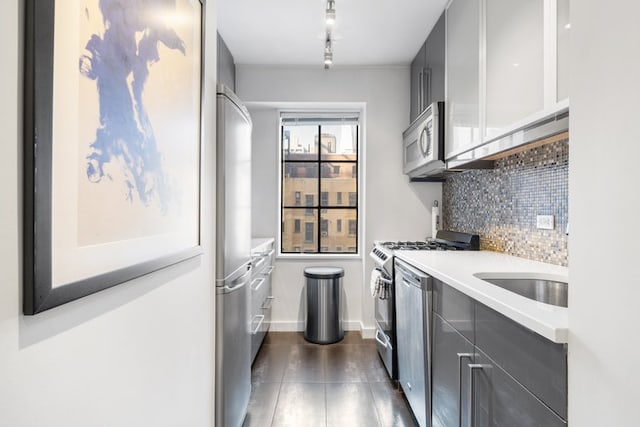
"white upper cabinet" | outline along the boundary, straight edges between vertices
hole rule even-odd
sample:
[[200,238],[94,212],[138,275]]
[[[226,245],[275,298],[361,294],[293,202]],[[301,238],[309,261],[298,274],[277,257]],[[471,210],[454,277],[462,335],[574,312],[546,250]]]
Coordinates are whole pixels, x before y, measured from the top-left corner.
[[480,64],[479,59],[480,37],[480,0],[453,0],[446,12],[446,110],[447,124],[445,133],[446,145],[446,158],[462,149],[478,144],[481,140],[480,135],[480,121],[479,100],[480,80],[479,76]]
[[556,27],[557,35],[557,101],[560,102],[568,99],[569,93],[569,38],[571,25],[569,11],[569,0],[557,0],[557,23]]
[[541,122],[546,118],[568,107],[569,0],[451,0],[446,11],[446,94],[447,124],[445,138],[446,158],[458,162],[467,158],[478,159],[488,143],[511,134],[532,124]]
[[486,120],[485,137],[490,138],[509,126],[544,108],[544,47],[545,43],[544,30],[544,0],[486,0],[485,59],[485,79],[486,85],[485,114]]

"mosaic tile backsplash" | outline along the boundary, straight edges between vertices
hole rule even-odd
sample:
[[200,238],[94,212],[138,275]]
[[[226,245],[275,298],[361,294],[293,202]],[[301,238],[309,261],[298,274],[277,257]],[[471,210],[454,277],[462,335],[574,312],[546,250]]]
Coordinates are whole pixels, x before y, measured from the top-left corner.
[[[569,141],[565,140],[535,148],[497,160],[493,170],[472,170],[448,177],[443,186],[443,229],[480,234],[481,249],[501,252],[525,258],[564,266],[568,265],[568,237],[565,233],[568,220],[568,193]],[[536,215],[555,215],[555,230],[540,230],[536,228]]]

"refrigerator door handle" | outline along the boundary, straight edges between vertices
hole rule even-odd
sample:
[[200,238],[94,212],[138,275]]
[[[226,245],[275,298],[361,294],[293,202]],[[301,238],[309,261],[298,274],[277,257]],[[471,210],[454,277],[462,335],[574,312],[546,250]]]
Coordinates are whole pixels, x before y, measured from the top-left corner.
[[222,288],[222,292],[226,293],[238,290],[245,286],[249,283],[249,278],[251,274],[251,270],[250,269],[241,276],[233,280],[229,286],[225,284]]

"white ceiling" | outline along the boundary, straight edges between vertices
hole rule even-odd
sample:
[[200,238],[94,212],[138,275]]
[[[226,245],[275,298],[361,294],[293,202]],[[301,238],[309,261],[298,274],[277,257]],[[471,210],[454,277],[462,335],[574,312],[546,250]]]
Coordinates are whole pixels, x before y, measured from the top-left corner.
[[[231,51],[237,64],[310,65],[322,66],[325,31],[324,14],[327,0],[217,0],[218,30]],[[409,64],[444,9],[447,0],[335,0],[336,22],[334,29],[334,65],[386,65]]]

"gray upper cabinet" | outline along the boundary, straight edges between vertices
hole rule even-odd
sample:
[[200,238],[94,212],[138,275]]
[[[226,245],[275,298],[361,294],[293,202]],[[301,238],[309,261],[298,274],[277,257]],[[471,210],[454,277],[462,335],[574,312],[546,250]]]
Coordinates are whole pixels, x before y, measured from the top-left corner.
[[235,84],[235,74],[236,72],[234,59],[226,44],[218,32],[217,37],[217,80],[218,84],[223,84],[234,92],[236,91]]
[[410,97],[410,122],[414,121],[432,102],[444,100],[445,71],[445,13],[443,13],[438,20],[431,31],[427,39],[422,45],[416,54],[411,64]]
[[443,12],[431,32],[426,42],[426,58],[427,80],[428,96],[425,108],[433,102],[444,101],[445,97],[445,56],[446,22],[445,13]]
[[423,106],[428,96],[426,87],[424,74],[426,69],[426,41],[418,51],[411,64],[410,73],[411,71],[410,84],[410,122],[413,122],[420,114],[424,110]]

